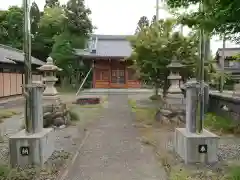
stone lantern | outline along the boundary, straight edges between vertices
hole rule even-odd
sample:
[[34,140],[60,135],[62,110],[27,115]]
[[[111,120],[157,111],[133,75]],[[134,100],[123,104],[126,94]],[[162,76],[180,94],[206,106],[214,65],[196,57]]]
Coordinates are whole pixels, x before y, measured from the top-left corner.
[[184,97],[182,91],[180,87],[180,82],[182,78],[181,77],[179,74],[180,68],[181,70],[184,66],[174,57],[172,61],[172,62],[166,67],[170,69],[170,76],[169,74],[168,79],[170,82],[170,86],[167,92],[166,99],[166,104],[167,108],[174,109],[180,109],[184,107],[185,106],[181,106],[184,104]]
[[179,71],[185,66],[183,65],[178,61],[176,57],[174,57],[172,61],[172,62],[166,67],[170,69],[170,76],[169,74],[168,79],[170,82],[170,86],[168,90],[168,95],[174,95],[172,96],[179,94],[177,95],[182,94],[182,91],[180,87],[180,82],[182,78],[179,73]]
[[43,100],[50,100],[54,105],[54,101],[55,101],[59,100],[58,93],[55,87],[56,86],[54,86],[58,79],[56,76],[56,74],[58,71],[62,71],[62,69],[58,68],[55,64],[54,66],[53,59],[50,57],[47,58],[47,63],[37,69],[43,72],[43,82],[45,85],[45,89],[43,93]]

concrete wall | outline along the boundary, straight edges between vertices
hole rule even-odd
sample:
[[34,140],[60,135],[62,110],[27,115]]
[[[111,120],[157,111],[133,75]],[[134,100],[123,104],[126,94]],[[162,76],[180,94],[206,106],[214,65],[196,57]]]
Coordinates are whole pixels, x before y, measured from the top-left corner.
[[208,110],[209,112],[213,112],[217,114],[226,118],[231,119],[236,122],[240,123],[240,97],[234,96],[230,94],[223,94],[212,92],[210,93]]

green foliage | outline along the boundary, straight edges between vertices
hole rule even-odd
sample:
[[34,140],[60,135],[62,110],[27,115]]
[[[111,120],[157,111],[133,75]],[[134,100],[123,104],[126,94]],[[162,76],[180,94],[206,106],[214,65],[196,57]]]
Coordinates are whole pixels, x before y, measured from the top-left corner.
[[166,20],[161,20],[157,22],[153,22],[149,27],[142,28],[141,31],[134,36],[130,37],[129,40],[133,48],[133,52],[130,58],[133,62],[133,66],[137,71],[138,75],[140,79],[151,83],[157,89],[160,87],[166,90],[168,87],[168,82],[167,77],[169,74],[169,69],[165,67],[170,63],[170,62],[175,55],[178,59],[180,61],[187,66],[182,74],[187,78],[192,75],[195,71],[193,67],[195,67],[196,61],[198,59],[196,54],[198,45],[195,35],[189,35],[188,37],[184,37],[178,33],[173,31],[176,21],[172,19]]
[[7,178],[10,172],[11,171],[9,167],[5,165],[0,165],[0,177],[5,179],[6,178]]
[[55,41],[54,40],[55,35],[57,35],[61,34],[64,30],[64,24],[63,24],[66,17],[64,15],[64,10],[60,7],[56,7],[52,8],[45,8],[44,12],[38,24],[39,27],[38,32],[35,37],[33,41],[33,44],[32,49],[41,56],[36,56],[38,57],[43,57],[40,59],[44,60],[48,57],[52,50]]
[[[193,11],[189,13],[186,13],[180,16],[178,16],[180,21],[185,24],[189,25],[191,27],[202,27],[209,32],[211,32],[222,35],[222,34],[226,34],[227,36],[233,40],[237,40],[238,42],[239,38],[238,34],[240,31],[240,25],[239,21],[240,11],[239,12],[240,5],[239,0],[213,0],[209,1],[207,0],[203,0],[204,6],[204,13],[197,11]],[[168,0],[167,2],[169,7],[173,9],[184,8],[186,8],[185,9],[194,4],[195,5],[199,4],[202,0]]]
[[36,32],[37,34],[38,28],[38,24],[40,20],[41,15],[40,12],[40,11],[37,4],[34,2],[33,2],[30,10],[31,22],[31,32],[35,37]]
[[139,19],[137,28],[135,32],[136,33],[140,32],[142,29],[149,27],[149,21],[147,17],[145,16],[143,16]]
[[161,95],[153,95],[148,98],[153,101],[159,100],[163,100],[162,99]]
[[[33,2],[30,10],[31,18],[32,48],[32,55],[35,57],[45,61],[50,54],[56,62],[63,70],[61,74],[65,76],[65,80],[64,81],[72,84],[76,84],[81,82],[82,75],[80,73],[81,71],[84,75],[89,70],[89,66],[81,67],[80,66],[79,62],[74,55],[74,48],[83,49],[93,28],[92,24],[89,18],[90,10],[85,7],[84,0],[69,0],[66,5],[60,6],[59,0],[46,0],[46,4],[43,12],[40,12],[37,3]],[[14,6],[5,11],[0,11],[0,44],[3,44],[11,46],[15,48],[22,49],[23,45],[23,8]]]
[[71,72],[73,67],[72,66],[72,61],[75,61],[74,51],[69,41],[66,37],[64,33],[63,34],[56,36],[55,37],[55,42],[53,46],[52,51],[50,55],[55,61],[55,64],[59,67],[63,69],[64,76],[67,76],[72,73]]
[[23,19],[22,21],[23,13],[23,9],[16,6],[13,6],[9,8],[8,11],[1,11],[0,14],[0,43],[2,44],[9,45],[16,48],[22,48],[23,36],[22,37],[23,31]]
[[240,179],[240,171],[239,170],[240,166],[238,165],[239,166],[234,166],[230,167],[229,174],[228,172],[227,180],[236,180]]
[[69,110],[69,114],[71,122],[72,121],[79,121],[80,119],[79,115],[76,111],[72,110]]
[[60,5],[59,0],[46,0],[46,4],[45,4],[44,8],[48,8],[59,7]]
[[67,19],[66,23],[69,31],[70,32],[77,35],[84,36],[82,35],[87,36],[92,32],[93,28],[93,26],[90,19],[89,20],[89,16],[91,13],[90,9],[86,8],[84,4],[84,0],[69,0],[67,3],[65,10],[65,12]]
[[231,119],[228,119],[224,117],[216,115],[217,114],[211,113],[207,113],[209,114],[206,114],[204,121],[204,126],[211,129],[211,130],[223,132],[228,133],[234,133],[236,126],[234,126]]

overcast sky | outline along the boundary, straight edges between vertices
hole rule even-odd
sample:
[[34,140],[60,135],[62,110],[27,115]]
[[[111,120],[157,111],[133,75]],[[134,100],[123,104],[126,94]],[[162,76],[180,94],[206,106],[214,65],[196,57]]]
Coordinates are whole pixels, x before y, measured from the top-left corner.
[[[144,15],[151,19],[155,12],[155,0],[85,0],[86,6],[90,8],[92,12],[91,18],[93,23],[98,29],[94,33],[103,34],[107,34],[111,35],[118,34],[122,34],[126,35],[133,34],[136,28],[136,25],[140,17]],[[21,5],[23,0],[1,0],[1,8],[6,9],[12,5]],[[222,42],[220,41],[212,40],[211,45],[212,52],[215,53],[217,49],[222,47]],[[162,10],[161,9],[159,13],[160,18],[164,18],[169,17],[169,14]],[[45,3],[45,0],[35,0],[41,10],[42,9]],[[232,43],[227,42],[226,47],[232,47],[237,46]],[[64,3],[68,0],[60,0],[61,3]],[[218,38],[213,38],[216,39]]]

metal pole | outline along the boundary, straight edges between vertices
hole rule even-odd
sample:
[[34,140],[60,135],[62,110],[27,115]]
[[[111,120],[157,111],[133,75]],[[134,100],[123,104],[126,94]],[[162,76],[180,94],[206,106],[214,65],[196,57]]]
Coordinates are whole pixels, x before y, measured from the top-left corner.
[[23,44],[24,56],[24,72],[25,76],[24,89],[24,94],[26,99],[25,108],[25,124],[26,132],[28,133],[32,133],[32,114],[31,95],[31,88],[29,88],[29,87],[32,82],[31,62],[31,43],[30,16],[30,0],[23,0],[24,18],[24,40]]
[[[200,116],[197,131],[197,133],[202,133],[203,129],[203,125],[204,115],[205,114],[204,111],[204,55],[205,51],[204,34],[204,29],[202,28],[200,28],[200,75],[199,80],[200,85],[199,100],[199,114]],[[204,5],[202,1],[200,4],[200,10],[201,12],[204,11]]]
[[159,0],[156,0],[156,21],[160,20],[159,19]]
[[224,33],[223,40],[223,45],[222,54],[222,58],[220,64],[221,62],[221,76],[220,79],[221,77],[220,82],[220,92],[223,92],[224,84],[224,71],[225,57],[225,51],[226,37]]

